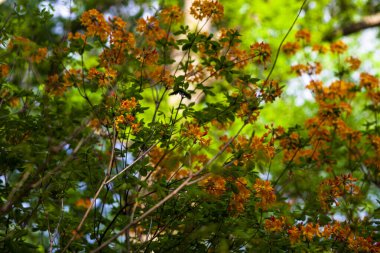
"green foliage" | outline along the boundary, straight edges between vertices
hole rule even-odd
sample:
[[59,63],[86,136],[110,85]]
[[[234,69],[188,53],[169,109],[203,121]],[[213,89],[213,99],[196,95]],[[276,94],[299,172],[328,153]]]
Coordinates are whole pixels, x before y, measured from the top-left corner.
[[[183,23],[180,8],[166,6],[147,17],[143,15],[147,5],[137,0],[139,11],[126,22],[114,15],[113,1],[78,1],[68,18],[53,16],[54,4],[42,6],[40,1],[19,1],[14,6],[8,2],[1,5],[0,38],[0,246],[1,252],[76,252],[80,251],[175,252],[378,252],[378,204],[380,139],[378,121],[380,99],[379,80],[374,73],[358,72],[357,59],[348,55],[346,45],[340,41],[330,44],[330,54],[318,54],[307,30],[293,31],[288,40],[292,42],[295,34],[294,52],[275,57],[276,48],[266,43],[253,41],[274,37],[269,43],[277,47],[290,26],[289,13],[296,14],[300,6],[299,1],[256,1],[251,6],[243,3],[238,11],[253,18],[236,15],[223,20],[223,6],[217,1],[194,1],[190,12],[197,20],[212,24],[209,31],[200,22],[193,31]],[[294,73],[305,80],[315,99],[298,108],[294,104],[294,98],[282,94],[287,83],[295,83]],[[316,9],[302,21],[320,19],[325,0],[305,6],[306,10]],[[348,4],[350,9],[342,18],[348,21],[356,4],[338,0],[341,9]],[[332,71],[319,83],[320,66]],[[236,7],[236,2],[225,2],[225,11],[230,14]],[[224,28],[229,24],[240,24],[242,31]],[[242,37],[243,31],[254,24],[253,33]],[[59,25],[72,33],[66,35],[56,30]],[[111,18],[106,20],[102,13],[110,13]],[[271,68],[276,61],[275,70],[270,78]],[[272,25],[270,29],[262,25],[266,22]],[[316,41],[324,36],[317,32]],[[281,81],[272,80],[276,75]]]

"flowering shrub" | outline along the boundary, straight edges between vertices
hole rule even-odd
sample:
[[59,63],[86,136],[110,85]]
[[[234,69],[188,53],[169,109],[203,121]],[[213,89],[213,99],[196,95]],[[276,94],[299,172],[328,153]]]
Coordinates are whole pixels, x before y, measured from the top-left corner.
[[[288,57],[308,52],[307,57],[291,66],[289,71],[308,80],[306,87],[313,93],[317,110],[303,125],[285,128],[275,122],[264,126],[260,132],[260,111],[280,98],[286,82],[272,79],[270,74],[261,79],[250,74],[253,68],[265,70],[273,64],[275,48],[264,42],[253,42],[249,48],[243,48],[238,30],[223,28],[213,33],[203,30],[204,26],[199,26],[193,31],[181,24],[183,13],[179,7],[171,6],[136,21],[134,31],[119,17],[106,17],[96,9],[85,11],[80,18],[82,30],[71,33],[59,44],[40,45],[21,35],[11,34],[0,49],[5,56],[0,64],[1,121],[0,125],[1,179],[1,245],[9,251],[43,247],[64,252],[118,250],[156,252],[245,252],[290,251],[379,252],[378,209],[374,210],[373,196],[380,185],[380,137],[377,117],[380,104],[380,84],[375,73],[360,72],[360,60],[348,54],[348,46],[342,41],[333,42],[330,46],[313,44],[312,36],[306,28],[295,32],[295,41],[286,42],[281,49]],[[189,11],[197,21],[218,22],[223,19],[223,6],[215,0],[195,0]],[[336,60],[334,76],[327,81],[321,75],[325,72],[323,61],[326,54]],[[354,124],[357,120],[366,124]]]

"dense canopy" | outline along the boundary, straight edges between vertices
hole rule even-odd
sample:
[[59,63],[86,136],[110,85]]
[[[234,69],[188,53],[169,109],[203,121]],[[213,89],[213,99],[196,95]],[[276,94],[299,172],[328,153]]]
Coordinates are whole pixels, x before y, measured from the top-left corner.
[[56,1],[17,0],[0,2],[0,251],[6,252],[379,252],[380,112],[379,42],[376,38],[380,21],[380,4],[376,1],[337,1],[262,0],[253,2],[204,0],[183,1]]

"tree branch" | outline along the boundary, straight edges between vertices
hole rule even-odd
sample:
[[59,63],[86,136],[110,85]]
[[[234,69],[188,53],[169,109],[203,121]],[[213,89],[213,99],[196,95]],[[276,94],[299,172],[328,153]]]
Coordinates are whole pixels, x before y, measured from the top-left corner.
[[380,12],[379,12],[372,15],[362,17],[364,18],[358,22],[348,24],[348,25],[339,28],[326,35],[324,39],[330,41],[339,36],[345,36],[359,32],[365,29],[376,27],[380,27]]

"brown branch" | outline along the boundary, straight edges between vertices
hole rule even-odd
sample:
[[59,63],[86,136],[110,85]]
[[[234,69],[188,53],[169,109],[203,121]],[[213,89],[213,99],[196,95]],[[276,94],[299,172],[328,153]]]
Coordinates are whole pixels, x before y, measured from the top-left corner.
[[380,26],[380,12],[374,14],[373,15],[365,16],[360,21],[353,23],[351,23],[340,28],[336,29],[330,33],[326,35],[324,39],[330,41],[337,37],[341,36],[345,36],[356,33],[369,28],[378,27]]

